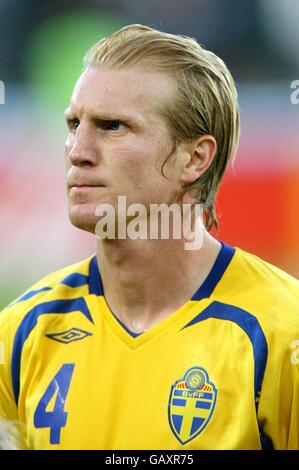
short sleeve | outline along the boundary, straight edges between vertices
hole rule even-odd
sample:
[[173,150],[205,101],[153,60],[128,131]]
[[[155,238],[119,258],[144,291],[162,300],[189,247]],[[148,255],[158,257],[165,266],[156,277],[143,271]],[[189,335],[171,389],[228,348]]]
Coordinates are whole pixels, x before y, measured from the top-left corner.
[[297,336],[295,332],[286,334],[278,332],[272,340],[269,348],[267,364],[258,407],[258,417],[262,433],[272,442],[274,449],[285,450],[299,450],[299,340],[299,329]]
[[7,420],[17,420],[18,416],[17,407],[14,398],[12,388],[11,365],[11,356],[14,334],[13,322],[11,321],[10,314],[14,315],[12,310],[10,313],[9,309],[6,309],[0,313],[0,416]]

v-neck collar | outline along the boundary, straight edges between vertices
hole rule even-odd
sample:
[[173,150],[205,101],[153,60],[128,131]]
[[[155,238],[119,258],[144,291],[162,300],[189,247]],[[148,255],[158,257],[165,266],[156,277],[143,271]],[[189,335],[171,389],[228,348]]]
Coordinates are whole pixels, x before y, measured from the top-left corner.
[[[207,277],[189,301],[179,308],[174,314],[185,309],[183,307],[190,303],[190,301],[197,301],[209,298],[213,292],[225,272],[233,257],[235,252],[234,248],[220,241],[221,245],[221,249]],[[89,293],[98,296],[104,297],[104,291],[96,255],[90,260],[89,279]],[[137,334],[131,331],[120,321],[111,313],[112,317],[127,335],[136,340],[139,339],[147,333]],[[164,323],[165,318],[162,322]],[[171,317],[173,317],[172,313]]]

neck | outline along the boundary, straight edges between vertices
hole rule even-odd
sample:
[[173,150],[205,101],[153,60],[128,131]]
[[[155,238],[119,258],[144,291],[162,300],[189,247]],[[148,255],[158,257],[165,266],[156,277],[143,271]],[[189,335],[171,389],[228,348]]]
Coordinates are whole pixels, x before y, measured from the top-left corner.
[[132,331],[141,332],[153,326],[176,310],[189,300],[205,279],[209,273],[221,248],[220,243],[204,231],[202,248],[195,250],[185,250],[182,240],[97,240],[97,258],[100,269],[106,301],[114,315]]

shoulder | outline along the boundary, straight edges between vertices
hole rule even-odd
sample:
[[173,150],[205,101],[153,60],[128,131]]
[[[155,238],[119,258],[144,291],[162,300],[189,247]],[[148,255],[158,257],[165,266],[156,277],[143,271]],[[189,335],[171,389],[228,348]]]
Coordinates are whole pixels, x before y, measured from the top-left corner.
[[284,331],[295,332],[299,335],[299,281],[281,269],[265,261],[258,257],[237,247],[235,253],[228,271],[228,275],[225,281],[226,285],[226,291],[229,292],[230,298],[247,311],[251,312],[267,329],[278,331]]
[[14,329],[22,320],[26,315],[34,309],[48,302],[52,302],[56,300],[65,300],[83,296],[88,294],[88,285],[90,264],[93,257],[90,257],[80,262],[54,272],[48,275],[33,285],[28,290],[15,300],[8,305],[0,314],[0,328],[11,327]]

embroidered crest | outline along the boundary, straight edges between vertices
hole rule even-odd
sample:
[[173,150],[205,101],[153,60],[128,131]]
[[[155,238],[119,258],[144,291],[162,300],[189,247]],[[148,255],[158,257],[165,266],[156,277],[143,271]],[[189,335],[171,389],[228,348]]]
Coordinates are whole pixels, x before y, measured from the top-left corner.
[[176,381],[171,390],[169,401],[169,421],[171,429],[177,439],[183,444],[185,444],[200,434],[207,425],[211,418],[215,407],[217,395],[217,390],[214,384],[209,381],[208,373],[201,367],[196,366],[191,368],[185,373],[184,377]]

